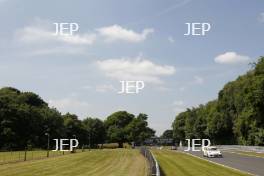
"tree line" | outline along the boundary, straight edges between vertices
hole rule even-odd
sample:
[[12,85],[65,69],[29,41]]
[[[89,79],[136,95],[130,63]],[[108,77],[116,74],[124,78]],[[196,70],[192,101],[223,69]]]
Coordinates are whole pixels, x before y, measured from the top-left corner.
[[218,98],[198,107],[189,108],[184,112],[177,115],[172,125],[173,131],[173,136],[177,142],[183,141],[187,138],[209,138],[215,144],[229,144],[252,145],[264,145],[264,57],[261,57],[257,63],[250,64],[254,67],[244,75],[240,76],[234,81],[227,83],[224,87],[218,94]]
[[114,113],[107,117],[104,121],[100,119],[90,117],[80,120],[77,115],[68,113],[63,115],[55,108],[50,108],[46,102],[37,94],[30,92],[22,92],[17,89],[10,87],[6,87],[1,89],[0,90],[0,149],[5,150],[14,149],[23,149],[29,146],[33,148],[47,148],[47,137],[45,134],[49,134],[52,148],[52,139],[64,138],[69,139],[76,137],[79,141],[80,145],[90,145],[95,148],[97,144],[110,143],[118,143],[120,148],[126,142],[134,142],[138,144],[143,143],[145,139],[155,135],[155,131],[148,127],[148,121],[147,123],[148,115],[141,113],[136,116],[125,111],[119,111]]

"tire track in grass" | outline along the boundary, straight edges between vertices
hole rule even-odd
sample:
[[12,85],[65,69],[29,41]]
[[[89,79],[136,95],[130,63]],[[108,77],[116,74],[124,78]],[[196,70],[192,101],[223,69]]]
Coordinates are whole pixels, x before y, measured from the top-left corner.
[[[107,151],[107,153],[105,151],[104,155],[107,154],[107,155],[108,156],[104,156],[99,162],[96,163],[99,164],[99,168],[98,166],[92,170],[91,170],[85,174],[90,175],[97,175],[99,176],[111,173],[111,170],[113,170],[115,165],[118,164],[117,162],[120,156],[119,157],[120,153],[120,152],[113,151],[111,150],[112,151]],[[115,155],[112,155],[112,152],[115,152]]]
[[[132,176],[133,174],[134,176],[135,172],[133,168],[137,168],[142,170],[138,170],[140,174],[140,175],[144,176],[142,175],[147,175],[148,173],[148,164],[144,156],[139,153],[139,151],[136,152],[140,154],[138,155],[134,155],[133,158],[133,162],[131,164],[131,168],[130,166],[129,172],[128,174]],[[143,166],[145,167],[140,167]]]
[[[165,171],[166,175],[173,175],[177,174],[175,172],[176,169],[181,172],[178,174],[187,176],[191,176],[193,175],[189,174],[188,170],[187,170],[183,167],[177,162],[174,162],[176,161],[172,159],[170,155],[167,154],[169,153],[165,153],[164,156],[164,158],[163,158],[157,157],[159,161],[159,158],[161,159],[160,165],[163,166],[162,161],[164,164],[165,165],[171,168],[171,169],[167,170],[169,171],[171,172],[168,173],[166,173],[168,171],[166,170],[163,170],[164,173]],[[174,172],[172,174],[171,170],[172,171]]]
[[99,170],[103,168],[108,164],[107,161],[109,161],[109,157],[111,157],[112,156],[108,153],[104,151],[92,151],[92,152],[87,154],[87,156],[83,156],[82,159],[77,162],[74,162],[74,165],[72,165],[72,169],[68,170],[68,172],[67,172],[62,173],[64,176],[65,174],[70,176],[74,174],[75,175],[93,175],[93,174],[98,172]]
[[[106,176],[104,175],[113,176],[132,176],[130,172],[132,169],[135,176],[145,176],[148,174],[139,174],[138,171],[140,170],[144,170],[144,158],[140,158],[139,156],[141,156],[139,152],[132,150],[93,150],[95,151],[73,154],[75,155],[67,155],[60,157],[41,160],[30,161],[18,163],[9,164],[0,166],[0,175],[3,176],[88,176]],[[142,165],[132,165],[138,157],[142,163]]]
[[[117,154],[119,155],[114,157],[115,161],[116,162],[111,162],[111,166],[110,164],[105,171],[99,174],[101,175],[104,176],[102,175],[107,175],[111,176],[113,174],[109,171],[113,170],[117,170],[116,171],[114,175],[116,176],[120,175],[121,176],[125,175],[122,173],[124,172],[123,167],[125,167],[129,164],[127,164],[127,160],[133,161],[131,160],[133,160],[129,155],[128,157],[129,153],[133,153],[133,151],[129,150],[131,151],[126,150],[122,150]],[[124,171],[127,172],[127,170]]]
[[[25,172],[25,175],[27,176],[30,174],[29,173],[35,176],[51,175],[57,174],[56,171],[59,170],[62,174],[65,170],[66,174],[65,172],[66,175],[69,169],[67,168],[71,168],[73,163],[77,161],[78,163],[79,158],[82,157],[79,153],[77,154],[72,155],[68,155],[58,158],[52,158],[45,160],[36,161],[32,161],[20,163],[19,162],[16,166],[20,167],[19,168],[19,174],[23,176]],[[14,169],[13,167],[14,165],[11,164],[7,169],[7,173],[5,172],[3,173],[1,170],[1,173],[6,174],[8,175],[10,173],[12,173],[9,175],[17,175],[18,173],[14,172],[10,172],[10,168]],[[92,157],[96,160],[99,159],[96,157]],[[42,166],[44,165],[45,167]],[[30,173],[29,171],[30,169]]]

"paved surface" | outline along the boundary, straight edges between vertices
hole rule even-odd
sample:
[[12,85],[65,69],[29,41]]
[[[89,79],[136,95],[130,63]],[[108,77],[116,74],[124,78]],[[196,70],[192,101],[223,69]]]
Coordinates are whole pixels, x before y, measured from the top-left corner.
[[257,157],[251,156],[240,155],[238,154],[232,153],[225,151],[227,152],[222,152],[223,154],[223,158],[211,158],[203,157],[202,152],[187,152],[191,154],[211,161],[214,162],[230,167],[246,172],[250,173],[254,175],[260,176],[264,176],[264,158]]

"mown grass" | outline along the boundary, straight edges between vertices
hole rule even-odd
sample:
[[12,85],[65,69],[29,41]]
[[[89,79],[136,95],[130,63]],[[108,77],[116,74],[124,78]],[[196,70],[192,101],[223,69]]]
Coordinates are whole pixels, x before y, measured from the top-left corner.
[[160,165],[162,172],[164,176],[247,176],[247,174],[241,173],[237,171],[224,167],[211,163],[201,159],[197,158],[191,156],[180,152],[165,150],[152,150]]
[[0,175],[3,176],[107,176],[148,176],[148,166],[146,161],[144,157],[140,154],[138,150],[120,149],[108,149],[106,150],[95,150],[79,153],[66,155],[59,157],[55,157],[47,159],[41,160],[35,160],[23,162],[0,165]]

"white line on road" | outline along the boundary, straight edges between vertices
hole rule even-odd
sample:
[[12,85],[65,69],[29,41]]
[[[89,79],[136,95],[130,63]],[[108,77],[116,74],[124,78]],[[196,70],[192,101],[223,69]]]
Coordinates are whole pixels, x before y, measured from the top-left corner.
[[217,165],[231,169],[237,171],[248,174],[254,176],[259,176],[245,171],[244,171],[231,167],[225,165],[215,162],[214,162],[210,160],[205,159],[198,156],[194,155],[193,154],[180,151],[179,152],[192,156],[206,161]]

